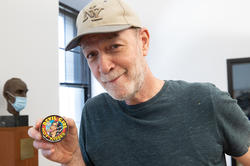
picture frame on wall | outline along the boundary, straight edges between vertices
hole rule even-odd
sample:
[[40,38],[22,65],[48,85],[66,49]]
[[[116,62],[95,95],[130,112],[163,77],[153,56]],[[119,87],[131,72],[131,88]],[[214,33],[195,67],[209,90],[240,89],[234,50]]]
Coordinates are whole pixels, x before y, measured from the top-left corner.
[[[250,56],[246,58],[227,59],[227,66],[228,86],[228,92],[230,93],[231,97],[237,100],[237,102],[244,112],[249,119],[250,121]],[[237,160],[232,159],[232,166],[242,166],[241,164],[236,161]]]

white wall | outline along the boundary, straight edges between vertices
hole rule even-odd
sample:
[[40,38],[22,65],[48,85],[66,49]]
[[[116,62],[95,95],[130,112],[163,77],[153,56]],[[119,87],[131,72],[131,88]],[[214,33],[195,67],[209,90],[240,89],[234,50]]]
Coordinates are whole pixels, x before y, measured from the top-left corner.
[[[58,114],[58,63],[57,54],[58,47],[57,43],[58,37],[57,31],[58,13],[58,1],[54,0],[8,0],[6,1],[1,1],[0,20],[1,20],[0,35],[0,51],[1,49],[0,58],[0,115],[10,115],[6,110],[6,106],[7,104],[2,95],[3,86],[6,81],[7,80],[13,77],[18,77],[25,81],[29,90],[27,94],[28,100],[27,107],[20,113],[23,115],[29,115],[29,124],[33,126],[37,119],[52,114]],[[56,164],[47,160],[39,154],[39,166],[55,166]]]

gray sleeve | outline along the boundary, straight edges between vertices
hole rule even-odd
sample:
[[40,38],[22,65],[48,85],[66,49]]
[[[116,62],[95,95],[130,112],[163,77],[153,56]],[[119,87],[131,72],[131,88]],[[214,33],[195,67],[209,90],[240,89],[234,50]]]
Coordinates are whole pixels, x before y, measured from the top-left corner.
[[237,157],[241,156],[247,152],[250,144],[250,122],[245,114],[241,109],[237,103],[237,101],[231,98],[229,94],[225,92],[223,92],[213,86],[210,86],[210,93],[213,105],[214,115],[216,120],[218,133],[219,136],[223,145],[223,149],[226,154]]

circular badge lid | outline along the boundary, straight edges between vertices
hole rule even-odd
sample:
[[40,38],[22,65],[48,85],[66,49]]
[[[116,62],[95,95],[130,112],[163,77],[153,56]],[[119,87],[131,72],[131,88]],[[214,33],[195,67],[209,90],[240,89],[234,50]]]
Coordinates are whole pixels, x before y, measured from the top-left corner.
[[65,138],[67,134],[68,130],[68,126],[65,120],[61,117],[57,115],[51,115],[47,117],[42,121],[40,131],[43,138],[45,140],[53,143],[58,142]]

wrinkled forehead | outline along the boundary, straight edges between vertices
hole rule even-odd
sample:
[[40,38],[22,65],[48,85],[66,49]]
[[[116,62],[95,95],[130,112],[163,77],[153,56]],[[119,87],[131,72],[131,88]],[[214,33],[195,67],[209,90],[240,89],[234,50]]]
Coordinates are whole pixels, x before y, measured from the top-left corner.
[[115,32],[111,33],[107,33],[93,34],[86,35],[81,38],[80,45],[82,49],[84,49],[88,47],[92,46],[101,42],[110,41],[117,39],[120,35],[119,36],[119,32]]

